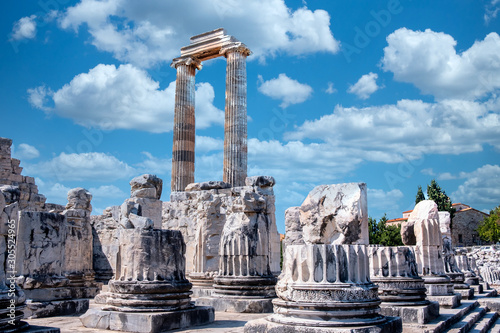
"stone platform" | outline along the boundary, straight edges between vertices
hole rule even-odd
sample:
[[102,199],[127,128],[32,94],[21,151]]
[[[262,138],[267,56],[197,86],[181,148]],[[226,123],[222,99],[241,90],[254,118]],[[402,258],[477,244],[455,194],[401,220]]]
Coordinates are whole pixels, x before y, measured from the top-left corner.
[[26,318],[35,318],[66,315],[73,314],[79,314],[84,312],[88,310],[89,306],[89,299],[67,299],[69,300],[46,301],[41,302],[28,300],[26,303],[26,307],[23,311]]
[[400,332],[402,324],[400,317],[386,317],[386,321],[380,324],[371,326],[353,327],[344,326],[342,327],[322,327],[302,326],[288,325],[279,323],[271,322],[266,319],[265,318],[251,321],[246,324],[244,328],[244,333],[253,333],[257,332],[262,333],[268,332],[277,333],[389,333]]
[[456,293],[457,294],[451,295],[427,296],[428,301],[438,302],[440,306],[440,307],[447,308],[454,308],[458,307],[461,303],[461,299],[462,299],[460,294]]
[[209,306],[213,307],[217,311],[225,312],[248,313],[273,313],[273,307],[272,300],[275,298],[239,298],[221,297],[213,296],[211,297],[201,297],[195,300],[197,306]]
[[382,303],[380,306],[381,309],[380,314],[391,317],[400,317],[404,323],[415,323],[424,324],[429,322],[439,316],[439,303],[435,302],[430,302],[429,304],[417,306],[403,306],[396,304],[386,303]]
[[193,307],[195,308],[180,311],[160,312],[129,312],[107,311],[96,309],[92,309],[80,317],[81,322],[88,328],[94,328],[139,333],[151,333],[184,328],[212,323],[215,317],[213,308],[207,307]]

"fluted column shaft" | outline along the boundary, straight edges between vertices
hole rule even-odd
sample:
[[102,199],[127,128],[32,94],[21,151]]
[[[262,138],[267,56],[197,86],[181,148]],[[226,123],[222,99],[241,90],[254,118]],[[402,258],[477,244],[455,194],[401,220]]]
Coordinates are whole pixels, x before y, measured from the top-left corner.
[[195,77],[196,65],[186,61],[175,63],[177,71],[175,101],[174,131],[172,161],[172,177],[171,188],[172,192],[177,191],[184,191],[187,184],[194,183],[195,159]]
[[224,151],[223,174],[223,181],[235,186],[244,186],[247,173],[247,100],[246,57],[251,53],[246,47],[236,46],[223,51],[227,59],[226,82],[225,117]]

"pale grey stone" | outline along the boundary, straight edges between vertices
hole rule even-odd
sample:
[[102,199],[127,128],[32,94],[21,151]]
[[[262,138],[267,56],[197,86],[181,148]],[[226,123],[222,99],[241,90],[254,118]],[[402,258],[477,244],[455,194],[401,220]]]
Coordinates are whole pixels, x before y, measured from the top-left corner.
[[275,185],[275,179],[271,176],[253,176],[251,177],[247,177],[245,180],[245,185],[248,186],[270,187],[272,187]]
[[231,184],[226,183],[222,181],[207,181],[209,182],[193,183],[192,183],[186,186],[185,191],[189,192],[194,191],[203,191],[216,189],[224,189],[231,188]]
[[303,237],[305,242],[311,244],[369,244],[368,233],[367,199],[366,196],[366,184],[362,183],[346,183],[348,184],[325,185],[318,186],[311,191],[300,207],[300,220],[303,230]]
[[[137,197],[148,198],[159,200],[161,198],[162,188],[162,180],[155,175],[147,174],[142,175],[134,178],[130,181],[131,189],[131,198]],[[149,189],[151,190],[144,190]]]

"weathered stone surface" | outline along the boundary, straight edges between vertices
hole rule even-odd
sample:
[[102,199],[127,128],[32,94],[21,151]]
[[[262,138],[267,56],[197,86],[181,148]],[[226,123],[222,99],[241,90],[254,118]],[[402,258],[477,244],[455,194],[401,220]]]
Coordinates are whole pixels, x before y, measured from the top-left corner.
[[85,189],[80,187],[72,189],[68,192],[68,203],[66,206],[66,210],[75,210],[79,209],[92,212],[91,200],[92,198],[92,194]]
[[195,326],[208,324],[214,321],[214,310],[210,307],[196,307],[196,308],[180,311],[145,313],[128,313],[113,311],[104,311],[97,309],[92,309],[80,317],[81,322],[85,327],[110,330],[124,331],[138,333],[162,332],[170,330],[179,329]]
[[192,183],[187,186],[186,185],[185,191],[191,192],[192,191],[203,191],[217,189],[226,189],[231,187],[231,184],[226,183],[222,181],[208,181],[206,182],[196,183]]
[[285,212],[285,222],[286,232],[284,242],[284,246],[293,245],[297,245],[304,244],[302,226],[300,222],[300,207],[290,207]]
[[[395,320],[380,315],[380,299],[378,295],[378,287],[370,279],[369,259],[367,253],[367,240],[368,226],[365,222],[367,215],[365,184],[340,184],[336,185],[316,187],[309,195],[300,208],[299,220],[302,227],[303,242],[287,245],[284,252],[283,271],[276,286],[276,292],[279,298],[274,300],[274,314],[262,320],[248,322],[244,332],[401,332],[402,326],[400,319]],[[288,211],[288,226],[294,226],[294,233],[299,233],[295,208]],[[293,235],[294,241],[300,238]],[[404,276],[412,273],[405,271]]]
[[366,184],[362,183],[347,183],[349,184],[323,185],[317,187],[311,191],[303,203],[300,207],[300,221],[302,226],[304,241],[309,244],[369,244],[368,235],[368,218],[366,211],[367,204],[366,189]]
[[223,228],[229,215],[244,212],[264,212],[270,221],[271,259],[271,269],[274,274],[280,273],[280,243],[275,221],[274,195],[271,188],[251,187],[242,187],[238,188],[216,189],[186,192],[172,192],[170,202],[163,203],[163,229],[181,230],[187,245],[186,260],[186,271],[195,285],[211,285],[212,277],[219,271],[219,245]]
[[131,189],[131,198],[146,198],[159,200],[161,196],[162,192],[162,179],[161,179],[154,175],[148,174],[144,174],[134,178],[130,181]]
[[418,276],[418,269],[413,249],[409,247],[397,247],[369,246],[370,274],[371,281],[378,285],[379,296],[382,301],[381,306],[381,313],[386,316],[397,316],[401,317],[404,323],[418,323],[423,324],[427,323],[439,315],[439,304],[429,302],[426,298],[426,288],[423,279]]
[[120,206],[107,207],[103,212],[103,215],[97,216],[91,216],[91,221],[93,237],[93,268],[95,272],[95,277],[96,281],[108,283],[107,282],[113,277],[116,266],[117,255],[119,247],[119,240],[118,242],[119,231],[118,226],[119,224]]
[[275,181],[274,177],[270,176],[253,176],[251,177],[247,177],[245,181],[245,185],[248,186],[271,187],[275,186]]

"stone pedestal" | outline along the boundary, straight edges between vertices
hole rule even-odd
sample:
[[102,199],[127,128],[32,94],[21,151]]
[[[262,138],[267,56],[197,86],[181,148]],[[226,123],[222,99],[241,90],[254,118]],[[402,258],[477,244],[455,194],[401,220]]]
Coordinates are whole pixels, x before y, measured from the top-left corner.
[[190,299],[191,291],[191,284],[185,277],[185,244],[179,231],[167,230],[154,230],[151,223],[142,228],[122,229],[119,236],[120,246],[116,266],[116,278],[111,280],[108,285],[109,289],[105,298],[106,303],[101,310],[93,309],[89,311],[80,318],[85,327],[127,331],[134,332],[155,332],[209,323],[214,320],[214,313],[212,308],[206,308],[195,307]]
[[274,289],[276,280],[270,268],[271,251],[270,238],[273,220],[269,217],[274,215],[274,205],[268,205],[268,200],[263,200],[262,194],[267,191],[268,195],[272,195],[272,187],[274,183],[274,179],[269,178],[270,182],[262,183],[260,187],[247,186],[239,188],[241,194],[233,199],[238,200],[227,214],[226,222],[222,232],[219,250],[219,273],[214,279],[214,289],[212,297],[203,297],[196,300],[197,305],[211,305],[218,311],[251,312],[272,312],[272,307],[271,299],[276,297]]
[[276,287],[277,299],[273,300],[274,314],[264,319],[247,322],[244,332],[402,332],[401,318],[385,317],[380,313],[378,287],[370,279],[369,259],[367,254],[368,232],[366,205],[366,185],[353,183],[316,187],[308,196],[300,208],[287,210],[287,237],[289,237],[288,229],[293,230],[290,234],[293,239],[285,239],[284,266]]
[[[440,306],[453,308],[460,305],[461,295],[455,292],[452,284],[450,278],[446,275],[442,249],[443,243],[439,220],[439,215],[436,204],[431,200],[425,200],[418,203],[408,218],[407,225],[402,229],[402,234],[405,245],[415,245],[414,250],[419,274],[423,279],[425,284],[427,297],[430,301],[437,301]],[[409,244],[407,235],[403,235],[403,229],[408,233],[408,230],[413,229],[415,244]]]
[[378,285],[379,296],[382,302],[380,306],[381,310],[381,314],[388,316],[396,316],[400,317],[404,323],[414,323],[425,324],[439,316],[439,304],[436,302],[430,302],[426,297],[426,291],[424,280],[418,276],[418,270],[413,250],[409,247],[394,247],[370,246],[368,250],[370,262],[370,277],[372,282]]

